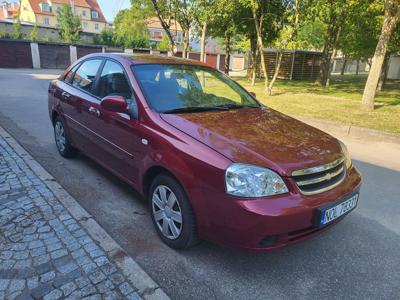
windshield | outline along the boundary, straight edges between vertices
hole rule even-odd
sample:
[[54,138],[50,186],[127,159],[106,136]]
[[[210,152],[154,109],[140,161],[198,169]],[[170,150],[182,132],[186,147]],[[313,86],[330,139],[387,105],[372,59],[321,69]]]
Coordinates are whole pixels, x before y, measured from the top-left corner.
[[226,76],[219,72],[210,68],[198,66],[178,65],[147,64],[145,65],[133,65],[132,69],[145,95],[150,106],[156,111],[161,113],[176,112],[189,112],[210,110],[235,109],[246,107],[259,107],[259,104],[242,88]]

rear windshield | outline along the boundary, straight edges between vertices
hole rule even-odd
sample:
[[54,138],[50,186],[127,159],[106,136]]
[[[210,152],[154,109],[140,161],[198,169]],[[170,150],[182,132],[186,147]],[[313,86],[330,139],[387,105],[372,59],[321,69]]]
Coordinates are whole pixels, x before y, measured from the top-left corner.
[[174,109],[219,106],[225,106],[233,105],[243,107],[259,107],[259,104],[242,88],[227,76],[213,69],[199,66],[179,65],[146,64],[144,65],[133,65],[132,69],[150,106],[156,111],[160,113],[170,111]]

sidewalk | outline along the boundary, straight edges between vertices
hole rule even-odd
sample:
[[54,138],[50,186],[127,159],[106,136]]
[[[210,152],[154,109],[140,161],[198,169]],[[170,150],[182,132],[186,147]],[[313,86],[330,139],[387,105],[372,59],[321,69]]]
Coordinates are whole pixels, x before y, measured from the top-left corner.
[[154,282],[116,243],[66,191],[21,147],[0,126],[0,299],[160,299],[169,299]]

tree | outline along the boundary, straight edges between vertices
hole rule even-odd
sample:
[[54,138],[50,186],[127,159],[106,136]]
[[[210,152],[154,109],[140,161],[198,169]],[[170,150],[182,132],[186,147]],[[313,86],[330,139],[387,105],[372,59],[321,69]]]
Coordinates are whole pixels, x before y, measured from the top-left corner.
[[29,36],[30,40],[34,42],[38,41],[38,34],[39,34],[37,26],[35,25],[31,31]]
[[18,19],[20,18],[16,19],[16,21],[13,26],[14,27],[13,38],[16,39],[23,39],[24,37],[24,35],[22,31],[22,26],[20,20]]
[[385,0],[385,14],[381,32],[372,61],[371,69],[367,80],[363,95],[361,107],[366,110],[372,111],[374,108],[374,100],[379,79],[381,73],[382,67],[392,34],[400,20],[400,0]]
[[94,36],[94,44],[100,45],[111,46],[115,46],[115,38],[114,31],[110,28],[104,28],[101,32],[100,34]]
[[128,48],[145,48],[149,47],[149,33],[147,27],[147,15],[141,10],[136,7],[132,7],[129,9],[121,10],[117,15],[114,21],[115,29],[115,33],[114,42],[118,45],[122,45]]
[[[169,48],[172,53],[175,52],[175,42],[174,37],[172,33],[173,28],[172,27],[174,19],[174,13],[175,13],[173,5],[172,0],[151,0],[151,4],[153,9],[161,24],[167,36],[169,43]],[[148,8],[148,0],[142,0],[145,4]],[[132,0],[133,3],[136,0]]]
[[161,50],[169,50],[169,43],[168,39],[166,35],[163,35],[162,38],[161,42],[156,45],[156,49]]
[[216,0],[198,0],[198,2],[195,15],[194,14],[195,20],[195,27],[196,31],[200,33],[200,61],[204,61],[205,54],[206,40],[208,31],[208,27],[210,23],[214,17],[215,12],[212,8],[216,6]]
[[208,30],[211,37],[223,39],[223,47],[225,50],[225,58],[224,65],[225,73],[228,74],[229,70],[229,65],[231,49],[232,38],[237,32],[237,27],[240,22],[238,19],[238,13],[241,8],[238,1],[222,0],[216,0],[213,7],[214,17],[211,19],[209,19]]
[[318,19],[324,23],[326,27],[326,32],[324,36],[325,38],[322,53],[320,73],[318,80],[321,85],[327,89],[329,89],[329,81],[332,64],[332,60],[337,52],[342,31],[344,25],[347,17],[349,16],[347,9],[349,0],[316,0],[314,5],[309,8],[312,16]]
[[74,14],[70,5],[63,5],[61,9],[56,13],[57,21],[57,30],[59,34],[62,41],[69,43],[74,43],[80,40],[81,22],[79,16],[75,15]]
[[[263,0],[240,0],[240,1],[244,7],[250,10],[250,19],[252,24],[248,24],[244,21],[240,32],[248,32],[252,47],[258,55],[260,59],[261,69],[264,76],[264,89],[266,94],[268,94],[268,81],[269,81],[267,68],[264,56],[264,49],[266,44],[271,42],[276,39],[279,31],[279,24],[282,20],[283,8],[283,2],[279,0],[261,1]],[[254,65],[253,72],[256,72],[257,68],[257,54],[255,54],[253,60]],[[255,80],[255,73],[253,73],[253,77]]]
[[276,43],[278,50],[278,56],[275,69],[274,74],[269,84],[267,92],[270,96],[272,93],[272,89],[275,82],[279,73],[282,60],[284,52],[288,46],[293,40],[296,36],[299,28],[300,18],[303,14],[303,11],[306,6],[306,0],[284,0],[285,11],[282,22],[284,27],[282,28],[279,41]]

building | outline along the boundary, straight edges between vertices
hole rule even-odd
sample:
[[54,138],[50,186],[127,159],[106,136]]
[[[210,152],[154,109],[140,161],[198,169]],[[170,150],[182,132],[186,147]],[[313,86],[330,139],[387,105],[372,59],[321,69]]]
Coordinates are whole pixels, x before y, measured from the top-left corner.
[[[147,20],[147,27],[149,31],[150,38],[150,42],[152,45],[156,45],[160,43],[165,35],[167,38],[166,33],[161,24],[161,23],[157,17],[152,17]],[[183,41],[183,32],[181,27],[179,23],[174,21],[175,20],[171,20],[171,24],[170,29],[176,43],[179,44]]]
[[88,33],[100,33],[106,26],[106,21],[102,12],[96,0],[21,0],[20,20],[45,27],[53,28],[57,28],[57,20],[56,15],[63,5],[71,5],[74,13],[81,18],[82,26],[82,31]]
[[5,1],[3,1],[0,5],[0,19],[12,19],[18,17],[19,5],[17,2],[9,3]]

